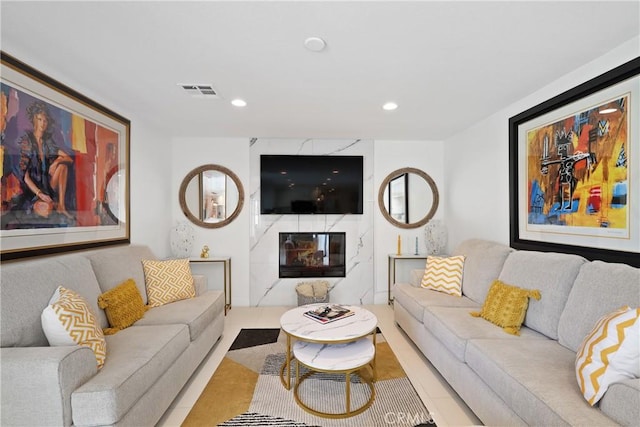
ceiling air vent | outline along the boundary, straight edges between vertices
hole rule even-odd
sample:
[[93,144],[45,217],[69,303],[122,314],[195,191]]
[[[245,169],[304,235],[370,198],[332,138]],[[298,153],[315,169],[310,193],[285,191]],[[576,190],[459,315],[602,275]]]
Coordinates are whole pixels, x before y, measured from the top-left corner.
[[202,98],[218,97],[217,93],[213,87],[209,84],[179,84],[180,87],[187,93],[193,97]]

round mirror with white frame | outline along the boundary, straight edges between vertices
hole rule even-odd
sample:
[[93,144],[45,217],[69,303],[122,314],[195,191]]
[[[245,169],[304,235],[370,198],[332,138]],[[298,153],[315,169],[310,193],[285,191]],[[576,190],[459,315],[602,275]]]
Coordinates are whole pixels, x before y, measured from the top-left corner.
[[244,202],[244,190],[239,178],[230,170],[220,165],[209,164],[195,168],[182,181],[179,192],[180,207],[189,220],[196,225],[206,228],[220,228],[232,222],[240,212]]
[[378,205],[383,216],[392,224],[398,227],[408,229],[420,227],[425,224],[434,216],[439,204],[439,195],[437,187],[433,179],[426,173],[420,169],[407,167],[399,169],[390,173],[383,181],[378,191]]

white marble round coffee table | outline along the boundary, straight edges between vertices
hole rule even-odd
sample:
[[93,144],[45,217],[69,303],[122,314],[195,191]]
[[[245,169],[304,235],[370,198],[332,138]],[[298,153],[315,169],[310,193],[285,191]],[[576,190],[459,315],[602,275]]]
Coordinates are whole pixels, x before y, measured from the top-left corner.
[[[373,313],[359,306],[344,306],[355,312],[354,315],[325,324],[320,323],[304,316],[305,312],[326,304],[302,305],[284,313],[280,320],[281,327],[287,336],[286,355],[280,374],[281,380],[286,389],[291,389],[291,361],[296,360],[296,375],[297,381],[294,393],[297,403],[306,410],[317,415],[336,418],[355,415],[365,410],[373,402],[374,394],[373,383],[376,377],[375,366],[375,351],[377,319]],[[300,401],[297,391],[302,381],[316,372],[344,373],[346,377],[346,412],[338,414],[325,413],[313,410]],[[361,378],[371,387],[371,397],[367,403],[352,412],[350,408],[350,375],[368,365],[372,368],[371,379]],[[299,362],[311,370],[301,377],[299,375]]]

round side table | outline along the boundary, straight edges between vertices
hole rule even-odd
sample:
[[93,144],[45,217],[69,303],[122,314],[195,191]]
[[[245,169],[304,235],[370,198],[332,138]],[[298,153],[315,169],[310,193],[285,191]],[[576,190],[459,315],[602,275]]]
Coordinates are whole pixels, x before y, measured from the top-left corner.
[[[296,361],[296,384],[294,388],[294,396],[297,403],[306,411],[315,415],[330,418],[344,418],[353,416],[361,413],[371,406],[375,398],[375,389],[373,384],[376,380],[374,367],[375,343],[367,338],[362,338],[358,340],[340,344],[323,344],[298,341],[293,345],[293,354]],[[345,411],[336,413],[323,411],[312,408],[300,398],[300,388],[304,381],[316,373],[345,374]],[[352,410],[351,405],[351,374],[357,374],[363,382],[369,386],[369,399],[359,407]],[[367,368],[371,368],[371,375],[363,375],[358,373]],[[300,365],[307,367],[308,371],[300,377]]]

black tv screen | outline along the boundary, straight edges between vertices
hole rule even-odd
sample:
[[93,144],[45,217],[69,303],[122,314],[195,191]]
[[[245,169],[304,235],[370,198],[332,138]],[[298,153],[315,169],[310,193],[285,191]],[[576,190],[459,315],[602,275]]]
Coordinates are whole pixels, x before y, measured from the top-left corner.
[[261,155],[260,164],[260,186],[261,214],[363,214],[363,156],[295,155]]

